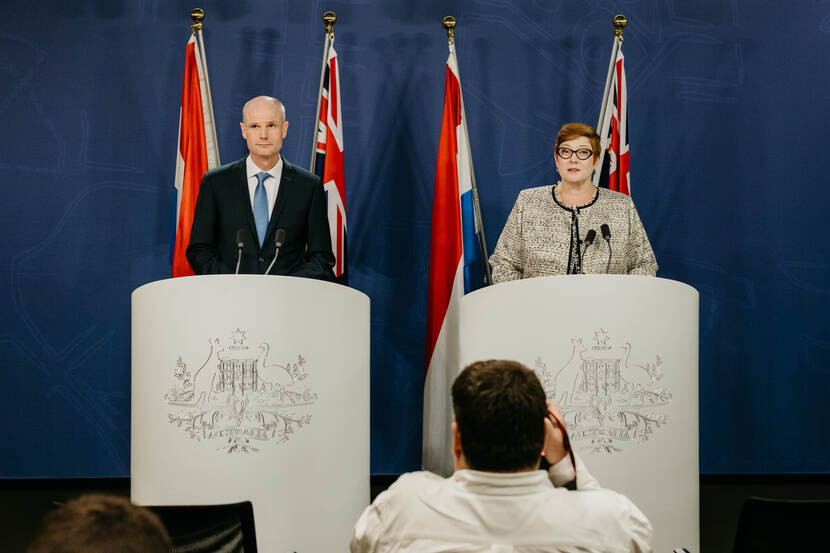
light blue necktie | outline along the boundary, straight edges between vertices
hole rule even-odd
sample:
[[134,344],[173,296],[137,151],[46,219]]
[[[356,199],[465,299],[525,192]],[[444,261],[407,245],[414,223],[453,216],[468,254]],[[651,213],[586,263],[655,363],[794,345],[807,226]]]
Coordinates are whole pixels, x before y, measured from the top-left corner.
[[269,220],[267,195],[263,184],[266,179],[271,176],[269,173],[261,172],[256,175],[258,182],[254,195],[254,199],[253,210],[258,238],[260,247],[262,247],[268,227]]

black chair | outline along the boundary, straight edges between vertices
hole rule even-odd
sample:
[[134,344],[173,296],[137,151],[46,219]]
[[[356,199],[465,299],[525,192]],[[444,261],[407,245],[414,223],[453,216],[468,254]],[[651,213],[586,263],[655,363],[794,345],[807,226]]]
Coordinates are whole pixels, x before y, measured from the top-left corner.
[[253,510],[251,501],[232,504],[214,505],[163,506],[150,506],[146,507],[159,516],[167,529],[173,543],[173,553],[256,553],[257,549]]
[[744,501],[736,531],[733,553],[776,553],[826,551],[830,550],[830,500],[784,500],[750,497]]

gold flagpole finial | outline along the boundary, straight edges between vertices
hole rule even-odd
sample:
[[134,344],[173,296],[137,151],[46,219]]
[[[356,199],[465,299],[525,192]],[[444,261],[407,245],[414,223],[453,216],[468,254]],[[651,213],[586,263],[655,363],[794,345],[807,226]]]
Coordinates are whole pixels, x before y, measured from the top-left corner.
[[336,22],[337,18],[335,13],[331,11],[327,11],[322,15],[322,20],[325,24],[326,34],[329,35],[333,33],[333,27]]
[[446,29],[449,43],[454,43],[454,29],[456,26],[456,19],[452,16],[446,16],[442,21],[442,26]]
[[614,26],[614,36],[622,38],[623,29],[627,26],[627,19],[623,14],[619,14],[614,17],[612,21]]
[[200,8],[196,8],[191,11],[190,15],[193,22],[192,27],[193,31],[201,31],[203,26],[202,22],[205,16],[205,12]]

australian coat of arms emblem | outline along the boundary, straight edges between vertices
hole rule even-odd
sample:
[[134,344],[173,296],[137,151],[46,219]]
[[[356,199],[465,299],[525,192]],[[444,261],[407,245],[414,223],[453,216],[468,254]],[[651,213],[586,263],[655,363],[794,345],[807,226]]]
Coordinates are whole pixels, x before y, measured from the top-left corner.
[[632,361],[632,346],[629,342],[615,347],[606,331],[600,328],[594,332],[592,345],[586,346],[581,338],[571,338],[571,356],[556,369],[551,370],[540,355],[535,362],[535,369],[549,398],[559,406],[566,420],[571,439],[577,444],[581,443],[595,453],[613,453],[619,451],[624,442],[647,441],[654,431],[666,423],[668,418],[660,410],[672,401],[672,393],[661,383],[664,376],[662,355],[658,354],[649,362]]
[[258,450],[267,443],[278,443],[288,440],[293,433],[311,422],[310,408],[318,397],[303,382],[307,376],[305,358],[298,353],[295,360],[282,363],[273,362],[268,342],[259,342],[257,346],[249,346],[246,331],[235,329],[225,341],[215,337],[207,340],[207,359],[194,370],[179,356],[172,371],[175,383],[165,395],[169,422],[182,429],[191,440],[214,442],[228,453],[245,453]]

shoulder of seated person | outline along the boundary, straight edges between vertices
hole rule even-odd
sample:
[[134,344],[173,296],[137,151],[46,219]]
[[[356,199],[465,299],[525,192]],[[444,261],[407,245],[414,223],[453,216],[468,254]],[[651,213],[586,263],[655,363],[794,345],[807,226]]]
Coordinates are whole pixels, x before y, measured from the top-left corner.
[[426,489],[430,488],[435,485],[439,484],[445,480],[442,476],[426,471],[417,471],[400,475],[385,491],[379,494],[375,502],[382,501],[391,497],[410,494],[418,495]]

